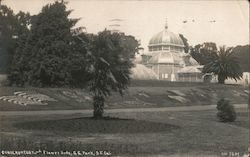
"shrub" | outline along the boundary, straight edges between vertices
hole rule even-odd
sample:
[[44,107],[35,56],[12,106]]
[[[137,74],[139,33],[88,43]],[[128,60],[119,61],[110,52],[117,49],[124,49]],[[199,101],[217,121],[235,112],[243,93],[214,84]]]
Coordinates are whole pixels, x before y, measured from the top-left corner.
[[217,102],[217,108],[218,112],[217,113],[217,117],[221,120],[219,121],[226,122],[231,122],[235,121],[236,117],[236,113],[234,108],[235,107],[229,104],[229,100],[221,99]]

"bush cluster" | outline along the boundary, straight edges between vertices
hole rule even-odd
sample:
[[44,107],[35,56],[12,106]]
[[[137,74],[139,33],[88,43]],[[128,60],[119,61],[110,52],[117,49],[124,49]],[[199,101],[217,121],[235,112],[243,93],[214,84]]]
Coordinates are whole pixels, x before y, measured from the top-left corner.
[[217,117],[221,120],[219,121],[226,122],[231,122],[235,121],[236,117],[236,113],[234,108],[235,107],[229,104],[229,100],[221,99],[217,102],[217,108],[218,112],[217,113]]

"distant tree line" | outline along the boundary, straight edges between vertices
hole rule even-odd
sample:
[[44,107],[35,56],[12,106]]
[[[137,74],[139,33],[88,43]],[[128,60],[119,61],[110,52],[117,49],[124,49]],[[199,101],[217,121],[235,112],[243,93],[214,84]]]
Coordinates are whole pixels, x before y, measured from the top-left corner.
[[[204,42],[203,44],[199,44],[194,46],[194,47],[189,46],[190,53],[195,60],[200,64],[203,65],[207,64],[210,60],[216,53],[218,51],[217,46],[215,43],[211,42]],[[233,56],[237,58],[235,59],[238,60],[240,67],[244,72],[250,72],[249,60],[250,58],[250,51],[249,47],[250,45],[243,45],[245,46],[240,46],[232,47],[231,50],[233,52]]]
[[[201,44],[198,44],[194,46],[190,46],[187,39],[181,34],[179,34],[179,35],[182,40],[184,44],[184,52],[186,53],[190,53],[193,58],[201,65],[203,65],[208,64],[211,59],[211,57],[215,56],[218,50],[217,47],[216,43],[212,42],[205,42]],[[249,50],[250,45],[246,45],[242,46],[237,46],[232,48],[234,58],[235,56],[239,62],[240,68],[245,72],[250,72],[249,60],[250,58],[250,48]]]
[[218,82],[222,84],[224,84],[226,79],[230,78],[236,80],[241,79],[243,75],[243,71],[250,71],[249,66],[249,45],[243,46],[238,46],[234,48],[232,47],[227,48],[226,46],[223,46],[218,49],[216,43],[210,42],[204,42],[203,44],[199,44],[194,46],[189,46],[188,41],[181,33],[179,37],[183,40],[184,46],[184,52],[186,53],[190,53],[190,54],[200,65],[204,65],[202,72],[205,74],[206,73],[210,73],[218,76]]

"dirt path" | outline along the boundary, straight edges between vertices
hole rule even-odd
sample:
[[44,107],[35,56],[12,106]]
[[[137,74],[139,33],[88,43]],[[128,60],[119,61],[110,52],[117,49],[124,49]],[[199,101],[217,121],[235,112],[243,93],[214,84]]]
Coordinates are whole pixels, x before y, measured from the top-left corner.
[[[174,107],[170,107],[152,108],[136,108],[118,109],[107,109],[106,108],[105,113],[123,113],[130,112],[128,113],[135,112],[159,112],[186,111],[197,111],[208,110],[212,110],[216,109],[216,105],[206,105],[204,106],[190,106]],[[0,111],[0,116],[7,116],[30,115],[49,115],[54,114],[52,115],[59,114],[75,114],[79,113],[80,114],[92,114],[93,110],[88,110],[90,109],[86,110],[54,110],[36,111]],[[247,108],[248,106],[248,104],[234,104],[235,108]]]

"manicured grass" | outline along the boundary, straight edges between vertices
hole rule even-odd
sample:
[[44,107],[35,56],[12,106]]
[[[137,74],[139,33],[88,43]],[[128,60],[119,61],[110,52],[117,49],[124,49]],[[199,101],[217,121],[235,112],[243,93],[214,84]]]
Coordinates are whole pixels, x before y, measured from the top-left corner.
[[230,124],[241,127],[248,129],[250,128],[250,113],[248,112],[238,112],[237,115],[237,117],[235,121],[230,123],[227,124]]
[[88,133],[123,133],[143,133],[170,132],[174,130],[175,129],[179,129],[179,127],[177,126],[163,123],[151,122],[141,120],[129,119],[124,119],[108,117],[104,117],[103,119],[96,119],[88,117],[87,117],[82,118],[67,119],[57,120],[37,121],[31,122],[27,122],[14,124],[14,126],[18,128],[19,129],[36,130],[57,131],[59,130],[75,132]]
[[239,152],[241,156],[248,149],[249,139],[249,118],[247,109],[237,109],[237,118],[235,122],[231,123],[221,123],[216,116],[217,110],[201,111],[171,112],[112,113],[107,116],[120,118],[107,118],[104,120],[96,120],[89,118],[83,118],[81,114],[70,115],[28,116],[1,116],[1,149],[13,150],[35,150],[39,149],[52,150],[89,150],[106,150],[110,151],[115,155],[139,156],[166,155],[182,155],[187,154],[198,157],[204,155],[220,156],[224,152]]
[[[249,96],[246,87],[235,85],[236,86],[230,85],[206,84],[204,83],[186,83],[176,82],[171,84],[168,82],[157,81],[152,81],[152,87],[148,87],[150,86],[145,83],[151,83],[149,82],[145,81],[140,84],[134,84],[129,87],[125,92],[123,97],[120,96],[119,93],[112,93],[112,96],[108,97],[105,101],[105,108],[109,109],[116,108],[123,108],[166,107],[178,106],[201,105],[207,105],[216,104],[219,99],[224,98],[229,99],[231,104],[238,103],[248,103]],[[34,110],[57,110],[92,109],[92,100],[89,92],[85,89],[54,88],[34,88],[0,87],[0,96],[8,96],[12,95],[16,91],[24,91],[28,93],[34,91],[34,92],[46,95],[58,101],[49,101],[47,105],[39,105],[31,104],[26,106],[22,106],[5,101],[0,100],[0,111],[14,111],[23,110],[27,111]],[[162,82],[162,86],[159,85]]]

